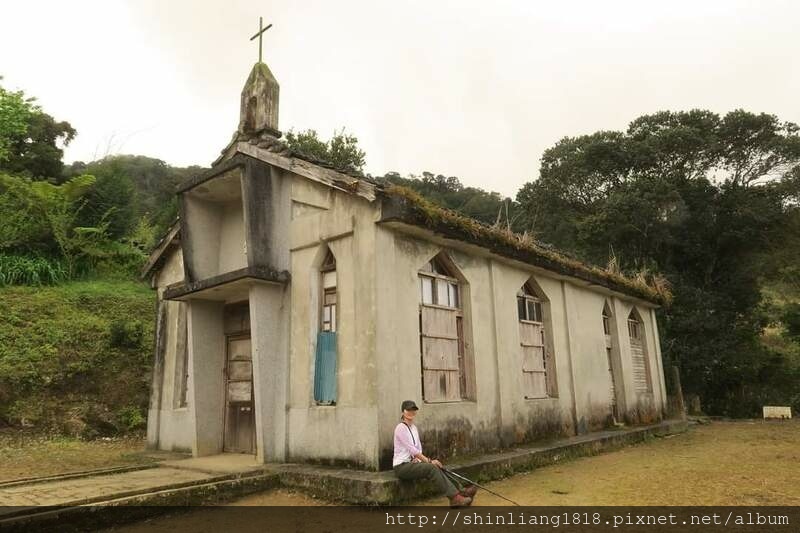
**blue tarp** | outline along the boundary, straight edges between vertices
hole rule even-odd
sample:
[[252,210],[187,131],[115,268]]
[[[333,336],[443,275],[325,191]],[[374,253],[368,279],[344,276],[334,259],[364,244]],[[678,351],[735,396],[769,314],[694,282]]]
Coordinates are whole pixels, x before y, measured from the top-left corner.
[[337,363],[336,350],[336,332],[318,332],[315,362],[314,387],[314,396],[316,401],[322,403],[335,403],[336,399],[337,390],[336,367]]

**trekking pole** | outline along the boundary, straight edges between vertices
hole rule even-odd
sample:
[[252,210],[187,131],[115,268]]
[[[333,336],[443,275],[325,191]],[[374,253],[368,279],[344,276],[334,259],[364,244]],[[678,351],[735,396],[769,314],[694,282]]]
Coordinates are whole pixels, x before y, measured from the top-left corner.
[[517,506],[521,506],[520,504],[493,491],[469,479],[446,468],[442,467],[443,471],[462,480],[490,493]]

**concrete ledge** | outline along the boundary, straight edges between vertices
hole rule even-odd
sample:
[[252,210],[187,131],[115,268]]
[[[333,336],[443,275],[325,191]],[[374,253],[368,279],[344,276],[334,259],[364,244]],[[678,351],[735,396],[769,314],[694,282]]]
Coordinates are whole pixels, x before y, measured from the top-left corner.
[[[520,447],[494,454],[484,455],[470,460],[456,461],[447,466],[478,482],[500,479],[522,472],[573,458],[595,455],[660,436],[684,432],[689,427],[685,420],[669,420],[656,424],[594,433],[536,445]],[[407,503],[420,498],[436,494],[433,486],[426,483],[409,483],[398,480],[392,471],[380,472],[370,472],[305,465],[279,465],[276,469],[280,477],[281,485],[296,488],[314,496],[345,503],[367,505],[391,505]]]
[[[260,472],[235,474],[142,494],[124,495],[116,499],[94,502],[78,502],[61,507],[29,507],[0,520],[0,528],[4,531],[30,531],[34,528],[38,531],[85,531],[146,518],[164,513],[164,507],[181,507],[215,505],[250,494],[277,487],[280,484],[278,474]],[[126,507],[126,512],[119,512],[119,507]]]
[[184,300],[191,296],[197,297],[201,296],[208,296],[207,291],[229,284],[249,280],[272,283],[283,285],[289,282],[291,277],[289,271],[278,271],[266,266],[250,266],[224,273],[205,279],[192,282],[183,281],[168,285],[165,289],[163,295],[163,300]]
[[107,475],[156,468],[160,465],[156,462],[153,463],[120,467],[116,467],[81,471],[37,477],[23,478],[0,482],[0,488],[3,488],[65,480],[85,477]]

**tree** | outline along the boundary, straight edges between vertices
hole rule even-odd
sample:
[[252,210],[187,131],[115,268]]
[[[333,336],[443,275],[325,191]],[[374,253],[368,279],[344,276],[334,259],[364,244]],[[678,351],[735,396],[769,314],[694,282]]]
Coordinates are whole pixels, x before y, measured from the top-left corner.
[[103,222],[98,227],[80,227],[76,224],[79,213],[84,204],[82,198],[95,182],[95,178],[89,174],[73,178],[62,185],[58,186],[45,182],[35,182],[31,184],[31,192],[37,199],[41,215],[48,222],[53,237],[66,261],[69,276],[72,277],[75,273],[77,262],[81,257],[89,257],[97,252],[98,245],[105,240],[106,236],[107,223]]
[[[766,394],[783,394],[785,398],[797,397],[778,376],[780,367],[792,374],[791,363],[761,344],[758,337],[770,320],[761,301],[761,285],[767,277],[786,272],[797,252],[786,252],[787,243],[797,247],[797,196],[800,191],[800,138],[796,124],[779,121],[775,116],[736,110],[722,117],[708,111],[661,112],[636,118],[625,132],[604,131],[560,141],[542,156],[539,180],[525,184],[517,195],[524,225],[532,227],[538,236],[589,261],[604,264],[612,253],[624,270],[648,269],[662,271],[673,285],[673,307],[662,311],[664,358],[681,366],[684,390],[700,394],[708,410],[717,414],[752,415]],[[766,375],[778,381],[763,382]]]
[[16,141],[14,140],[21,138],[26,134],[29,120],[35,109],[31,99],[26,99],[22,91],[12,92],[8,91],[0,85],[0,165],[4,164],[10,156],[11,145]]
[[97,178],[94,185],[85,195],[85,204],[78,217],[77,223],[81,226],[94,227],[107,221],[109,238],[118,240],[129,235],[137,221],[137,196],[133,181],[130,176],[116,165],[115,159],[111,158],[89,166],[88,171]]
[[60,185],[0,174],[0,212],[6,222],[0,232],[0,251],[8,250],[16,252],[55,252],[65,260],[68,277],[73,277],[77,272],[82,261],[91,262],[107,254],[107,236],[108,222],[102,218],[96,226],[80,226],[78,222],[80,213],[85,204],[85,197],[95,183],[95,177],[90,175],[77,176]]
[[329,163],[338,168],[362,171],[365,163],[366,153],[359,148],[357,137],[345,133],[344,127],[340,131],[335,131],[330,141],[322,141],[315,130],[309,129],[295,134],[291,129],[286,135],[286,142],[291,149],[306,155]]
[[43,112],[34,102],[34,98],[25,98],[23,91],[10,92],[0,87],[0,170],[15,175],[22,175],[38,179],[50,179],[55,181],[60,178],[62,171],[63,146],[67,145],[76,136],[76,131],[68,122],[55,120],[52,116]]
[[48,252],[52,244],[50,228],[46,221],[42,216],[36,199],[31,193],[31,187],[30,180],[10,176],[0,173],[0,221],[0,252],[18,252],[33,253]]
[[110,231],[113,236],[124,237],[134,230],[133,226],[145,216],[148,224],[153,224],[155,233],[162,234],[177,216],[177,204],[175,189],[178,184],[206,170],[200,166],[182,167],[173,167],[161,160],[149,157],[136,155],[114,155],[89,163],[75,162],[63,169],[65,178],[87,173],[97,176],[97,192],[90,192],[87,198],[87,205],[81,219],[82,223],[90,225],[98,220],[111,207],[116,207],[116,212],[110,215]]

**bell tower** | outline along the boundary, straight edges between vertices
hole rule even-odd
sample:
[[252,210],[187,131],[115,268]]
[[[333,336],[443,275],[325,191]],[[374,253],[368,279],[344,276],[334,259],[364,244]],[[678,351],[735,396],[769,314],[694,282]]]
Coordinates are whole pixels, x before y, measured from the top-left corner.
[[263,19],[259,18],[259,30],[250,40],[259,39],[259,60],[254,66],[246,82],[241,94],[240,122],[238,128],[238,132],[246,136],[255,136],[266,133],[275,137],[281,136],[278,126],[279,92],[279,85],[269,68],[262,60],[262,36],[273,24],[263,27]]

